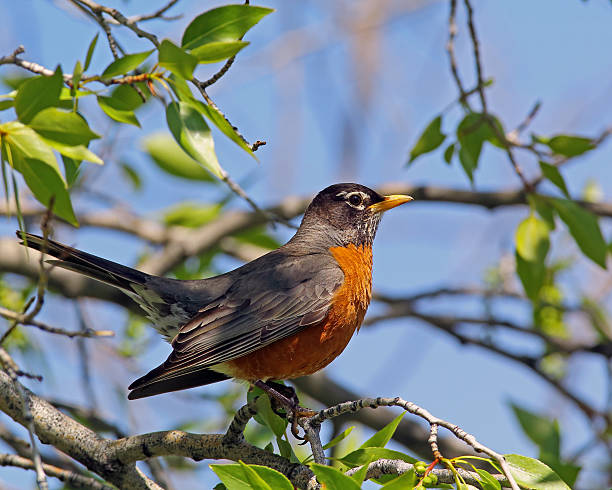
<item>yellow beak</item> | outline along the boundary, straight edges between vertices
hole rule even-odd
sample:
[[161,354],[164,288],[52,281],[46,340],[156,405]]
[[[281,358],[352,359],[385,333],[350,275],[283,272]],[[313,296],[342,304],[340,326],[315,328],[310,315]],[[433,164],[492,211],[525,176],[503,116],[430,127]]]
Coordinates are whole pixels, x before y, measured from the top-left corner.
[[385,196],[383,201],[373,204],[368,207],[371,211],[378,213],[383,212],[413,200],[412,196],[404,195],[389,195]]

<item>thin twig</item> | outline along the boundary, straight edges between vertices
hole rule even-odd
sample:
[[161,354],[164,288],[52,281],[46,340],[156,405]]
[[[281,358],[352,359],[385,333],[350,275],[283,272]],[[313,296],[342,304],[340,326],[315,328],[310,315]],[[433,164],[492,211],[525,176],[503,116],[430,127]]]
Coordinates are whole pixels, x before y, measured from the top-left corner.
[[459,100],[463,104],[469,107],[469,103],[467,97],[467,93],[460,78],[454,48],[454,44],[457,33],[456,12],[457,4],[457,0],[450,0],[449,27],[449,36],[446,48],[449,56],[449,60],[452,74],[460,94]]
[[[378,459],[368,465],[368,469],[365,478],[366,480],[379,478],[384,475],[400,475],[405,473],[414,469],[414,465],[401,460],[383,459]],[[429,472],[438,478],[438,483],[455,484],[455,477],[453,472],[448,469],[434,469]],[[461,468],[456,468],[456,470],[468,485],[472,485],[478,488],[482,480],[478,473],[467,471]],[[490,475],[497,480],[502,485],[507,485],[507,480],[503,475],[499,474]],[[348,470],[345,474],[348,476],[352,476],[360,470],[363,466],[359,466]]]
[[399,397],[391,398],[377,397],[379,398],[368,398],[352,401],[344,402],[320,411],[318,414],[311,418],[311,423],[320,423],[348,412],[354,412],[366,408],[376,408],[382,406],[398,406],[410,413],[426,420],[431,425],[436,425],[445,428],[450,431],[458,438],[470,446],[477,452],[484,453],[496,461],[500,466],[505,476],[513,490],[520,490],[511,473],[508,465],[504,457],[500,454],[478,442],[474,436],[466,432],[457,425],[434,416],[427,410],[411,402],[404,400]]
[[[42,463],[42,467],[45,473],[49,476],[57,478],[61,481],[70,485],[71,487],[95,490],[113,490],[115,487],[107,485],[93,478],[81,475],[54,465]],[[18,455],[10,454],[0,454],[0,466],[10,466],[19,468],[36,470],[36,464],[30,459]]]
[[[89,338],[96,337],[110,337],[114,336],[114,332],[110,330],[94,330],[90,329],[77,331],[71,331],[56,327],[51,326],[45,323],[32,319],[28,319],[28,315],[21,314],[0,306],[0,316],[12,320],[17,324],[35,327],[43,331],[54,334],[65,336],[70,338],[81,337]],[[4,341],[4,337],[8,336],[6,331],[0,340],[0,344]]]
[[0,363],[10,378],[22,401],[22,415],[24,423],[29,435],[31,458],[36,474],[36,479],[39,490],[48,490],[48,484],[40,453],[37,445],[35,427],[30,404],[31,400],[27,391],[19,381],[18,379],[21,373],[18,369],[16,364],[5,349],[0,346]]
[[155,47],[159,47],[159,41],[155,35],[143,30],[138,27],[136,22],[134,19],[130,19],[124,16],[121,12],[114,8],[108,7],[97,3],[92,0],[71,0],[74,2],[78,2],[87,7],[94,13],[99,15],[106,14],[116,20],[119,24],[123,25],[131,30],[139,37],[148,39]]
[[469,0],[463,0],[468,14],[468,25],[473,46],[477,77],[477,85],[482,107],[482,111],[485,115],[488,112],[486,99],[484,91],[484,82],[482,72],[482,66],[480,57],[479,42],[477,37],[473,19],[473,10]]

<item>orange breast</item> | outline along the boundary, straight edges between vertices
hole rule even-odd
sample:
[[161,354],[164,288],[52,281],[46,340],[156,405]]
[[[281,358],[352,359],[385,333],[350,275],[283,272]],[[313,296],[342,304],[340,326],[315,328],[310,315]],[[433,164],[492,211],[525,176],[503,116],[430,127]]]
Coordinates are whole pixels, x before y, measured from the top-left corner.
[[236,378],[250,381],[276,379],[290,379],[314,373],[327,365],[343,351],[356,329],[360,327],[371,299],[372,267],[372,247],[350,245],[346,247],[333,247],[330,251],[344,272],[344,282],[334,295],[329,313],[324,320],[298,333],[269,345],[249,354],[223,364],[219,370]]

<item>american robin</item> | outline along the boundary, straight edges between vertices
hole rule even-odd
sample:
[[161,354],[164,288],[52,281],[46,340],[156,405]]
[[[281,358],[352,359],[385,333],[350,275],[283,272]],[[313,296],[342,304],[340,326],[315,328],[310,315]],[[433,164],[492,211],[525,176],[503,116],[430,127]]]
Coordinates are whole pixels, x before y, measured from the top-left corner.
[[372,244],[383,212],[411,200],[411,196],[399,195],[383,196],[364,186],[352,183],[331,185],[319,193],[308,207],[298,230],[286,244],[228,273],[202,280],[178,280],[153,276],[58,243],[32,234],[25,234],[24,244],[60,259],[51,261],[58,266],[81,273],[120,289],[140,305],[157,330],[172,344],[173,350],[165,362],[131,384],[128,399],[135,399],[209,384],[230,378],[249,381],[293,408],[298,404],[282,394],[273,380],[285,380],[311,374],[325,367],[344,350],[355,331],[360,327],[371,298],[372,266]]

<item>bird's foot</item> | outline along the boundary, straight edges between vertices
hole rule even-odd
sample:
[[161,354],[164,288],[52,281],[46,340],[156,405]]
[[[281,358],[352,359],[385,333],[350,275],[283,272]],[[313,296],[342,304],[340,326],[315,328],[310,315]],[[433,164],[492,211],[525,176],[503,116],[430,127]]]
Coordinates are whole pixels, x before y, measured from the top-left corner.
[[[253,384],[265,392],[269,397],[271,401],[271,407],[277,415],[286,417],[291,423],[291,432],[295,438],[304,441],[304,443],[308,442],[307,435],[301,436],[299,434],[298,418],[315,416],[317,412],[305,407],[300,406],[298,397],[293,387],[269,381],[265,382],[259,380]],[[284,409],[284,413],[279,411]]]

